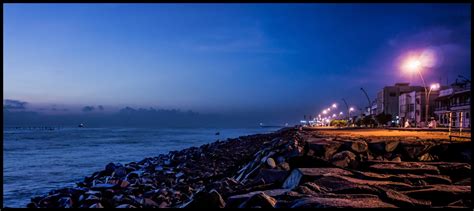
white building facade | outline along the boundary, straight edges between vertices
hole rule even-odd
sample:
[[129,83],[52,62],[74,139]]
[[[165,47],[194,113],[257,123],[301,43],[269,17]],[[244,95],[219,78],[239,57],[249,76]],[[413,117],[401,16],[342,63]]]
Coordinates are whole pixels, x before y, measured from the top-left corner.
[[462,128],[470,128],[471,126],[470,97],[470,83],[458,83],[453,85],[447,89],[441,90],[439,96],[436,100],[435,109],[435,113],[437,116],[438,124],[445,127]]

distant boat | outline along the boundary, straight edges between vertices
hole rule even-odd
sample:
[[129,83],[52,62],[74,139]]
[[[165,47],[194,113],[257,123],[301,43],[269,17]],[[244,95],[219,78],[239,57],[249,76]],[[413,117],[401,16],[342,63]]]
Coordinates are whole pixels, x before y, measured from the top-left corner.
[[85,127],[83,123],[82,123],[77,126],[81,128]]

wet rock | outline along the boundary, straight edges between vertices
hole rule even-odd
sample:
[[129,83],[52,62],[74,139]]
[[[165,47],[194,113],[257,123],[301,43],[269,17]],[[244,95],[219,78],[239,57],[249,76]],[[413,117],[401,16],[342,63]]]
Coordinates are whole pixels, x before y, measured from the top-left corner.
[[282,187],[286,189],[290,189],[294,188],[300,184],[317,179],[329,173],[341,175],[352,175],[352,173],[348,171],[338,168],[297,168],[299,169],[294,169],[291,173],[287,178],[283,184]]
[[267,158],[266,162],[269,167],[271,168],[275,168],[276,166],[276,164],[274,160],[272,159],[274,158]]
[[255,194],[252,196],[247,200],[240,205],[239,208],[254,208],[258,207],[263,208],[274,208],[277,201],[272,197],[267,195],[263,192],[262,192]]

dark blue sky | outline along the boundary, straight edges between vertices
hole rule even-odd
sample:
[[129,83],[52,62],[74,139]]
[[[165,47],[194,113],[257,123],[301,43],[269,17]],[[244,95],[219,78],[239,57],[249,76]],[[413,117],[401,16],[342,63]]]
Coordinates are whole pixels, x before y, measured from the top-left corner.
[[341,98],[345,98],[349,104],[361,108],[367,104],[360,87],[364,87],[372,99],[383,86],[401,82],[421,83],[419,77],[406,74],[399,69],[400,57],[411,51],[419,52],[428,49],[437,53],[437,65],[423,71],[426,82],[445,82],[447,77],[451,83],[460,74],[470,78],[471,4],[97,4],[5,4],[4,12],[4,99],[24,101],[30,109],[53,106],[79,112],[86,105],[103,105],[105,111],[116,110],[125,106],[191,110],[203,113],[249,113],[298,119],[304,114],[316,114],[333,102],[342,104]]

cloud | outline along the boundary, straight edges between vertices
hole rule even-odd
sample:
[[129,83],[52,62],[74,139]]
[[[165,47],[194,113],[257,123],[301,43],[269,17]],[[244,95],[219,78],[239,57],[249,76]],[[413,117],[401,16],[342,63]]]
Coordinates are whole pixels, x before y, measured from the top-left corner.
[[101,105],[99,105],[98,108],[100,111],[103,111],[104,109],[105,108]]
[[94,110],[95,109],[94,106],[87,106],[83,107],[82,111],[85,112],[90,112]]
[[5,99],[4,102],[3,108],[6,109],[10,109],[23,110],[27,107],[24,106],[29,103],[26,102],[17,100]]

